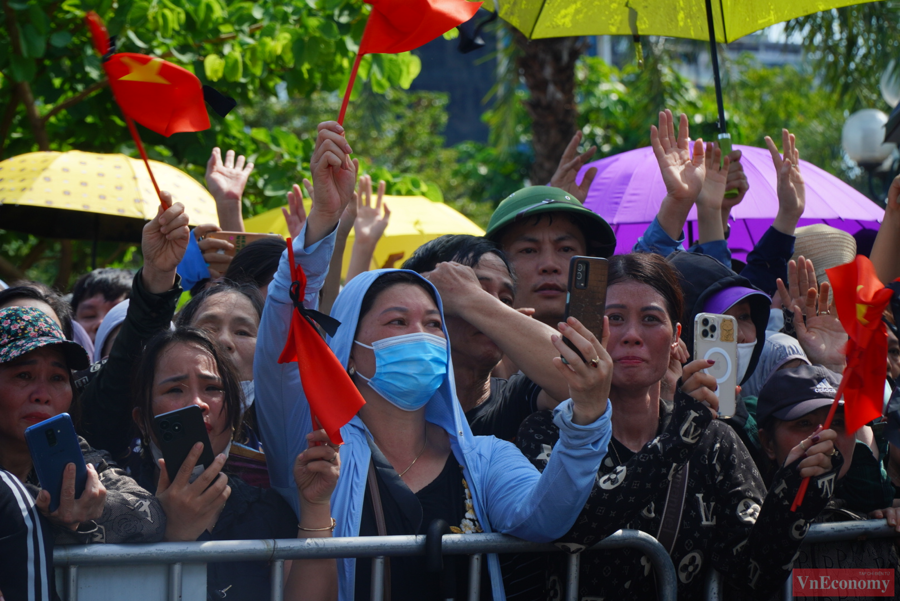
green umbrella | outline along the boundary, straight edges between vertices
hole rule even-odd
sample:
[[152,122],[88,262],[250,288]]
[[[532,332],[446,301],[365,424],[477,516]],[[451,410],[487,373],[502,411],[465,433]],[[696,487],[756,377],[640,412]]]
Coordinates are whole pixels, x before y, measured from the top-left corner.
[[716,46],[716,42],[728,43],[771,25],[816,12],[867,2],[858,0],[494,0],[501,17],[531,39],[571,36],[606,35],[661,36],[701,40],[709,40],[718,106],[719,130],[724,134],[726,129]]

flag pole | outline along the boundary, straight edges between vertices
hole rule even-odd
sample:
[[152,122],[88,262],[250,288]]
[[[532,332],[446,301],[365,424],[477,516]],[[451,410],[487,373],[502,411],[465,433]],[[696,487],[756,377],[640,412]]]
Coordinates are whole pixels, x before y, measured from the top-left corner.
[[[830,428],[840,400],[842,398],[845,386],[850,378],[846,377],[842,377],[842,379],[837,390],[834,401],[827,416],[822,428],[824,430]],[[805,477],[802,481],[791,507],[791,512],[796,512],[802,503],[809,484],[810,477]],[[846,374],[850,366],[850,361],[844,371]],[[852,361],[855,367],[856,361]]]
[[163,198],[159,187],[156,181],[150,165],[149,160],[144,148],[137,129],[132,119],[122,111],[131,135],[137,146],[139,153],[143,160],[157,194],[163,211],[171,207]]
[[[292,242],[292,237],[286,238],[291,281],[291,283],[299,281]],[[308,403],[310,411],[311,425],[314,430],[321,428],[321,424],[313,411],[312,404]],[[298,369],[301,355],[300,348],[300,341],[296,336],[294,341],[297,348],[296,355],[297,353]],[[296,307],[292,307],[292,320],[297,319],[302,319]],[[323,443],[313,443],[313,446],[319,446]],[[320,428],[315,428],[318,423]]]
[[345,92],[338,118],[338,124],[342,125],[344,120],[345,115],[352,90],[354,85],[361,59],[362,54],[358,53],[354,61],[351,72],[346,91]]

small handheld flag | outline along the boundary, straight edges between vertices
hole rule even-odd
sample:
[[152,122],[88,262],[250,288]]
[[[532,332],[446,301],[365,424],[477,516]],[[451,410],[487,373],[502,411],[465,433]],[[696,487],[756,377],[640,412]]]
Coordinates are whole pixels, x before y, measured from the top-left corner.
[[[146,166],[163,207],[168,208],[162,198],[134,121],[151,130],[167,137],[174,133],[200,131],[210,128],[210,122],[203,99],[209,95],[194,74],[183,68],[158,58],[134,53],[115,53],[115,45],[99,16],[91,10],[85,17],[90,31],[95,49],[103,59],[102,63],[115,99],[123,113],[131,135]],[[225,106],[229,104],[219,102],[212,106]],[[233,99],[225,114],[235,105]]]
[[[833,288],[835,306],[841,323],[849,337],[845,351],[847,362],[834,402],[823,425],[824,430],[830,427],[840,399],[844,398],[844,412],[847,432],[855,432],[868,422],[881,416],[883,411],[883,397],[887,358],[887,329],[881,318],[894,293],[877,278],[874,267],[868,258],[858,255],[854,261],[825,271]],[[801,505],[810,479],[806,477],[802,482],[791,508],[793,512]]]
[[338,123],[342,124],[362,56],[375,53],[401,53],[420,47],[472,18],[481,6],[482,2],[469,2],[465,0],[365,0],[372,7],[352,69],[338,118]]
[[328,346],[316,328],[316,323],[332,336],[340,325],[337,320],[320,312],[304,308],[303,303],[307,281],[303,269],[295,263],[292,241],[289,237],[287,243],[292,282],[290,293],[295,309],[292,313],[291,323],[286,344],[277,363],[297,362],[301,383],[309,405],[313,424],[320,424],[334,444],[343,443],[339,430],[353,418],[365,402],[344,368]]

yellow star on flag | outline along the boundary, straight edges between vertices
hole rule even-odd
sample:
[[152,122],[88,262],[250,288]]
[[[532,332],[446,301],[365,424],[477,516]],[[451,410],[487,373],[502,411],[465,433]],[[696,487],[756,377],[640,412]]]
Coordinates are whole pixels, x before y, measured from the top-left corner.
[[123,57],[120,59],[129,67],[130,72],[118,80],[121,81],[135,81],[151,83],[170,84],[170,82],[164,79],[158,74],[163,64],[161,60],[154,58],[145,64],[143,64],[128,57]]

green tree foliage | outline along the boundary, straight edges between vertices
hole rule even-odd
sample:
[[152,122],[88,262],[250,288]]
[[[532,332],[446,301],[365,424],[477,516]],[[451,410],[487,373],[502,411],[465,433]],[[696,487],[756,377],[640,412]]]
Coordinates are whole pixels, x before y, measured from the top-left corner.
[[[119,50],[159,56],[193,71],[202,81],[237,99],[239,107],[224,119],[212,116],[212,128],[204,132],[174,134],[169,139],[140,128],[150,157],[178,166],[201,180],[212,147],[233,148],[251,157],[260,166],[245,190],[248,214],[267,206],[270,198],[281,194],[307,166],[313,140],[284,128],[256,131],[243,120],[248,108],[263,105],[279,96],[297,97],[343,91],[368,12],[362,0],[287,0],[275,3],[219,0],[1,0],[4,16],[0,30],[0,159],[39,150],[118,152],[135,155],[135,149],[107,86],[100,61],[91,44],[83,17],[89,9],[97,12],[117,39]],[[364,58],[359,77],[380,94],[392,87],[408,88],[422,66],[416,56],[408,53]],[[72,266],[50,278],[63,288],[86,265],[91,246],[77,242],[68,254],[54,241],[40,261],[69,261]],[[0,255],[10,257],[13,263],[28,257],[37,240],[22,245],[20,234],[0,233]],[[100,248],[101,256],[117,246]],[[359,106],[351,102],[351,115]],[[324,116],[335,119],[337,111]]]
[[[900,56],[900,32],[896,29],[900,18],[900,2],[894,0],[860,4],[817,13],[787,22],[785,29],[786,36],[798,35],[803,38],[805,49],[810,57],[824,87],[835,93],[835,99],[840,106],[852,112],[864,108],[887,109],[879,90],[879,79],[892,60]],[[900,60],[894,63],[895,75],[900,69]]]

